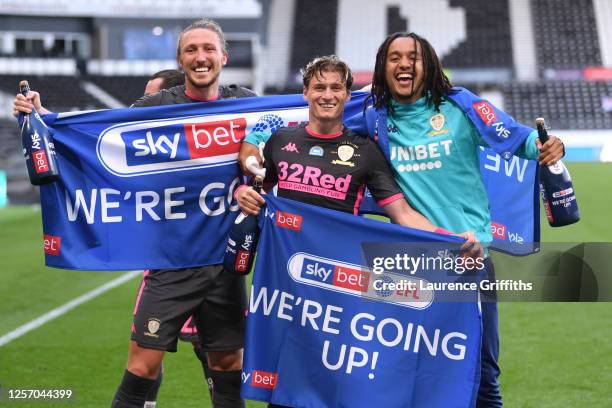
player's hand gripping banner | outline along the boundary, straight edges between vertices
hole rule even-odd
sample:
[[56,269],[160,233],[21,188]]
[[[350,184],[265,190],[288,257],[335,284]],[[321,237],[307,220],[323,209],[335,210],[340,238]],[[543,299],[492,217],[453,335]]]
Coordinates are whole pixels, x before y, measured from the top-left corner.
[[[473,406],[479,381],[480,325],[478,306],[476,301],[444,302],[431,290],[377,290],[374,281],[401,282],[398,274],[382,272],[378,274],[376,257],[386,251],[371,252],[377,242],[384,248],[406,242],[432,243],[441,241],[456,242],[457,238],[419,231],[278,198],[267,196],[267,205],[260,218],[262,228],[250,300],[245,351],[242,393],[244,397],[294,407],[407,407],[448,408]],[[420,269],[409,279],[425,281],[445,281],[449,272]],[[365,263],[375,268],[362,268]]]

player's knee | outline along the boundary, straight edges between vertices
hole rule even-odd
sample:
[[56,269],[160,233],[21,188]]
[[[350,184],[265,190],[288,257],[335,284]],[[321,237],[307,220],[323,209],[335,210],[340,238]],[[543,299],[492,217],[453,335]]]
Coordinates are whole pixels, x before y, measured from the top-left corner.
[[127,369],[135,375],[141,377],[151,379],[155,379],[158,377],[159,371],[160,366],[151,365],[144,361],[134,361],[127,364]]
[[127,369],[136,376],[152,379],[156,379],[160,370],[163,358],[164,352],[160,350],[148,349],[139,346],[134,342],[131,343],[128,358]]
[[243,349],[237,349],[239,350],[223,351],[212,351],[208,352],[208,361],[209,365],[212,370],[223,371],[230,371],[241,370],[242,368]]

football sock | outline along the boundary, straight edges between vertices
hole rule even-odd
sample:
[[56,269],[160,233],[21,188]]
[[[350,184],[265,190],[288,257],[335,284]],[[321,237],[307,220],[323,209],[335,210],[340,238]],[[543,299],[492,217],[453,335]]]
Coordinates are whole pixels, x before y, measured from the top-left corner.
[[209,369],[210,377],[213,383],[213,392],[212,400],[214,408],[245,408],[245,401],[240,397],[241,376],[242,372],[241,370],[231,371],[220,371]]
[[124,375],[115,395],[111,408],[143,408],[147,394],[156,380],[140,377],[132,373],[126,369]]
[[157,395],[163,379],[163,364],[158,376],[146,396],[145,401],[144,408],[156,408]]
[[213,389],[214,385],[211,376],[207,361],[207,353],[202,349],[204,348],[199,347],[194,344],[194,352],[198,358],[201,362],[203,369],[205,380],[212,400]]

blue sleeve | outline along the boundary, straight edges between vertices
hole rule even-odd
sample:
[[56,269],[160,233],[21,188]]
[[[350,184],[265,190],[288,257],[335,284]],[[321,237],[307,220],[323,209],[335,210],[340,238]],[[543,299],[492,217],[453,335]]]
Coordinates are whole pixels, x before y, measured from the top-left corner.
[[[540,152],[536,145],[535,140],[537,139],[538,135],[536,130],[533,130],[527,137],[524,141],[514,153],[514,155],[524,159],[531,160],[536,160],[539,156]],[[487,142],[483,138],[476,128],[472,128],[471,136],[473,140],[476,145],[486,147],[490,147]]]
[[520,148],[528,137],[534,130],[517,122],[509,115],[496,107],[489,102],[463,88],[453,88],[453,92],[446,94],[445,97],[451,100],[461,108],[465,113],[486,143],[489,146],[497,153],[507,160]]

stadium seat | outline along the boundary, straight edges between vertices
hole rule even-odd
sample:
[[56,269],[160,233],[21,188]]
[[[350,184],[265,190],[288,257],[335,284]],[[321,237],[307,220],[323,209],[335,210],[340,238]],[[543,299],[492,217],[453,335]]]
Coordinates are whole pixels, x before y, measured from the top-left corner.
[[100,75],[96,76],[89,76],[88,79],[103,89],[116,99],[123,103],[124,105],[129,106],[142,96],[148,80],[148,76],[105,76]]
[[592,0],[576,0],[571,2],[554,0],[533,0],[531,4],[532,16],[538,61],[541,70],[548,68],[562,69],[581,68],[585,66],[600,66],[602,63],[593,4]]
[[507,111],[520,121],[527,124],[532,124],[534,119],[539,116],[545,117],[550,125],[557,129],[608,129],[612,127],[612,113],[603,111],[601,95],[612,95],[612,82],[562,81],[541,81],[543,82],[515,83],[509,83],[502,86]]
[[28,79],[31,89],[41,93],[43,106],[52,111],[57,112],[80,110],[99,109],[106,108],[106,106],[82,89],[79,78],[71,76],[41,75],[0,75],[0,90],[9,94],[16,94],[18,91],[18,85],[21,80]]

